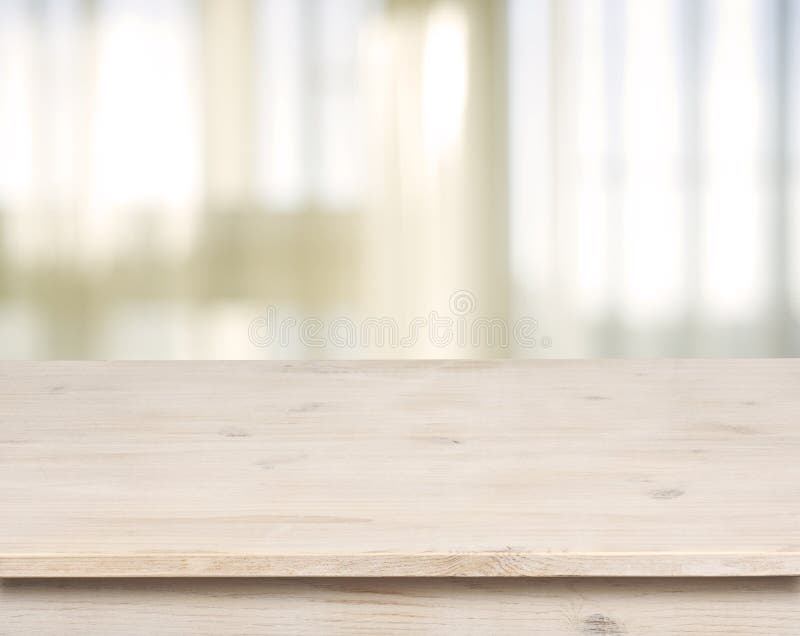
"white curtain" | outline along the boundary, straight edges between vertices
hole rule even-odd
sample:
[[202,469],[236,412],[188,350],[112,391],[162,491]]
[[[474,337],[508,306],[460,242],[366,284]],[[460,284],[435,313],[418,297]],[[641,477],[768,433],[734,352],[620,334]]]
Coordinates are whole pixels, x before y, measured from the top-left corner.
[[[398,2],[390,3],[380,23],[369,33],[364,83],[367,89],[369,154],[368,197],[365,210],[366,238],[366,271],[364,302],[367,313],[393,316],[403,328],[416,318],[429,317],[431,312],[449,316],[452,295],[463,289],[475,307],[468,318],[487,317],[506,319],[508,306],[507,228],[505,202],[505,90],[502,54],[505,39],[502,4],[468,0],[464,2]],[[422,339],[415,347],[392,353],[403,357],[507,356],[511,350],[481,342],[465,348],[454,342],[446,348]]]
[[[315,357],[687,355],[784,355],[800,353],[797,320],[800,297],[800,1],[786,0],[0,0],[0,282],[0,324],[1,355],[80,357]],[[439,347],[423,342],[411,349],[258,350],[247,341],[248,322],[269,303],[298,316],[392,316],[404,329],[414,317],[447,312],[455,291],[471,293],[475,318],[535,318],[550,347]]]
[[509,5],[511,261],[516,311],[536,312],[554,339],[553,355],[646,355],[789,354],[800,350],[795,323],[800,300],[798,162],[800,4],[794,1],[732,0],[512,0]]

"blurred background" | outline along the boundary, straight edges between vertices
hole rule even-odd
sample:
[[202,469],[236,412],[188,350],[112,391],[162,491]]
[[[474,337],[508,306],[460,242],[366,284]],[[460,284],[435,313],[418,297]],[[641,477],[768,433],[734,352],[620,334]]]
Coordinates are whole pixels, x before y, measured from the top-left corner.
[[[800,0],[0,0],[0,358],[171,358],[709,356],[798,355],[800,346]],[[424,340],[411,347],[312,348],[295,341],[256,347],[249,332],[253,320],[275,307],[282,317],[389,317],[401,324],[432,311],[447,312],[454,290],[469,290],[473,314],[512,322],[520,316],[534,317],[546,347],[433,345]]]

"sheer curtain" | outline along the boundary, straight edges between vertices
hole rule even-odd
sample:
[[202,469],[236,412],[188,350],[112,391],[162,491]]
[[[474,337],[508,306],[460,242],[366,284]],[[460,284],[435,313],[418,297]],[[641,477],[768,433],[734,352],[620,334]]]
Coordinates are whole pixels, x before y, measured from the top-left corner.
[[[383,18],[367,40],[366,98],[370,108],[368,194],[365,212],[367,272],[363,301],[371,314],[390,314],[404,327],[416,318],[429,317],[431,312],[448,317],[452,295],[462,290],[470,297],[470,317],[508,318],[508,281],[506,205],[505,50],[505,16],[503,3],[467,2],[389,2]],[[432,357],[509,356],[511,349],[480,342],[464,349],[454,341],[445,348],[424,339],[411,349],[399,351],[394,355]]]
[[800,273],[797,266],[800,214],[797,173],[800,69],[798,3],[788,0],[654,0],[647,2],[616,0],[512,0],[509,5],[511,258],[516,310],[538,312],[546,328],[553,331],[554,353],[569,355],[797,354],[800,347],[796,327]]
[[356,215],[361,209],[363,170],[357,56],[361,31],[380,3],[369,0],[67,0],[2,0],[0,8],[0,280],[12,282],[0,288],[0,333],[3,355],[15,357],[223,357],[302,356],[304,349],[262,352],[248,341],[247,323],[268,303],[279,304],[289,312],[322,312],[339,293],[350,308],[358,285]]
[[[787,0],[3,0],[0,22],[0,355],[16,357],[316,357],[686,355],[784,355],[800,353],[796,319],[800,302],[800,44],[800,2]],[[293,317],[390,316],[404,328],[414,317],[447,312],[455,291],[471,293],[475,318],[535,318],[549,348],[432,346],[316,350],[300,345],[259,349],[248,340],[248,324],[270,304]]]
[[191,228],[191,210],[197,207],[201,174],[198,134],[200,124],[198,46],[191,5],[186,1],[144,2],[137,0],[106,0],[92,4],[78,0],[51,0],[39,3],[13,0],[0,4],[0,75],[3,79],[0,144],[0,203],[8,221],[5,254],[24,263],[55,257],[60,248],[76,259],[106,259],[130,246],[142,224],[135,217],[158,211],[165,211],[158,236],[169,250],[179,250]]

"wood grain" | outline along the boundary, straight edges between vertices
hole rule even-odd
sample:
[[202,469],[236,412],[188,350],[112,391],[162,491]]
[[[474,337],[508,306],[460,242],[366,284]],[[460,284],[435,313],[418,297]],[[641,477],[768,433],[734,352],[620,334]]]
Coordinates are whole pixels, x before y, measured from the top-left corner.
[[8,579],[0,583],[0,635],[94,636],[161,635],[362,634],[515,634],[559,636],[797,636],[800,619],[800,584],[796,578],[777,577],[760,579],[496,579],[111,579]]
[[1,363],[0,375],[0,576],[703,576],[800,575],[800,360],[389,362],[237,362]]
[[306,553],[266,555],[260,554],[140,554],[101,555],[88,553],[71,555],[43,554],[3,556],[2,576],[9,577],[187,577],[263,576],[306,577],[380,577],[391,576],[414,577],[425,571],[425,577],[589,577],[605,576],[626,577],[655,576],[659,577],[692,576],[796,576],[800,569],[800,553],[657,553],[544,553],[508,551],[492,553],[479,552],[433,553],[424,552],[347,554],[343,553],[320,554]]

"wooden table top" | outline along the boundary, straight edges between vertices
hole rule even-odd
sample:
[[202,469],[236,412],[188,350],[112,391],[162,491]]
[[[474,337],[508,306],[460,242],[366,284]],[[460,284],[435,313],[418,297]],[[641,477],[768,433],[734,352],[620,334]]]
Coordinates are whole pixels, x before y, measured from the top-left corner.
[[800,360],[737,360],[302,362],[0,362],[0,576],[670,576],[800,575]]

